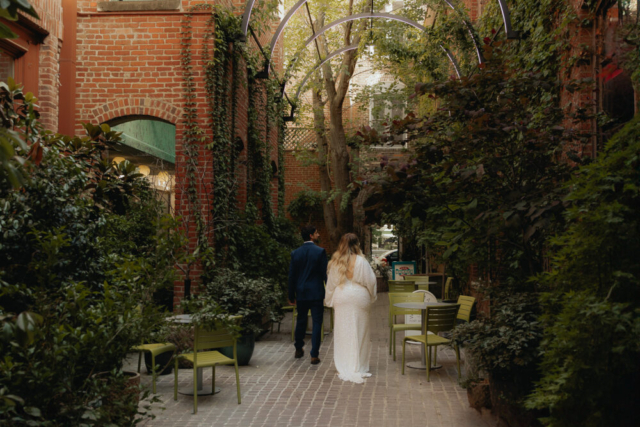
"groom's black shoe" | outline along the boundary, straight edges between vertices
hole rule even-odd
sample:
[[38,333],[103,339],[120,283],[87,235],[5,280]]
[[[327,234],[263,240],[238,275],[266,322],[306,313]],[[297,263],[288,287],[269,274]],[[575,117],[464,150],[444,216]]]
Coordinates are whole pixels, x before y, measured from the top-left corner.
[[312,365],[316,365],[320,363],[320,359],[317,357],[311,357],[311,363]]
[[302,349],[296,349],[295,354],[295,358],[302,358],[304,354],[304,350]]

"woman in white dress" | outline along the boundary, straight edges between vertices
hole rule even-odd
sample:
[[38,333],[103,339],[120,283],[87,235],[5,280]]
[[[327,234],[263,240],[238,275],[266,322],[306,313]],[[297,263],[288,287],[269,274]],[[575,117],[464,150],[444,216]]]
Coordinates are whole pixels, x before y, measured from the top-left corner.
[[325,305],[334,308],[335,321],[334,332],[334,362],[340,379],[357,383],[363,383],[365,377],[370,377],[369,366],[371,346],[370,333],[370,306],[376,299],[376,277],[371,267],[360,251],[358,237],[354,234],[350,233],[343,236],[339,244],[338,250],[334,253],[328,267],[328,275],[325,300]]

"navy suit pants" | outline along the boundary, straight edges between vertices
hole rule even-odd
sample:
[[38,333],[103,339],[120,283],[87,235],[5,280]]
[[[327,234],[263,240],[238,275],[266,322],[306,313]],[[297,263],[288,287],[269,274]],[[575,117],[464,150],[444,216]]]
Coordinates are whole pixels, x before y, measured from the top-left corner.
[[310,301],[296,301],[297,311],[297,320],[295,330],[295,349],[301,349],[304,345],[304,340],[307,328],[309,310],[311,311],[312,323],[313,323],[312,336],[312,348],[310,354],[311,357],[318,357],[321,340],[321,328],[323,320],[324,308],[323,300],[314,300]]

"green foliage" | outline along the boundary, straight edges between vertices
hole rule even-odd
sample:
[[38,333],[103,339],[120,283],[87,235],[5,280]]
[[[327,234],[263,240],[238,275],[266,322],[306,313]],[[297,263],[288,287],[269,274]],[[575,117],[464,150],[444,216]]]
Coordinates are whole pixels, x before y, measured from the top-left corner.
[[[39,20],[39,17],[31,4],[26,0],[4,0],[1,5],[0,10],[0,17],[1,17],[10,21],[17,21],[19,17],[18,12],[21,12],[34,18]],[[19,37],[6,25],[0,22],[0,38],[5,39],[14,39]]]
[[[247,277],[255,279],[267,278],[277,284],[284,290],[287,285],[287,276],[291,251],[302,243],[293,225],[285,219],[277,219],[278,233],[272,234],[266,225],[258,225],[246,223],[235,229],[231,239],[235,244],[229,248],[231,253],[228,258],[236,260],[231,266],[236,270],[243,272]],[[212,276],[218,275],[217,271],[212,273]]]
[[[192,15],[186,15],[182,22],[182,54],[184,110],[186,166],[186,191],[191,214],[186,223],[195,225],[198,242],[193,252],[195,262],[201,261],[207,274],[212,273],[214,267],[235,267],[242,264],[243,252],[239,252],[235,240],[246,234],[242,229],[248,223],[264,222],[272,235],[277,231],[272,206],[272,180],[273,176],[270,134],[275,130],[281,131],[278,146],[278,205],[283,216],[284,194],[284,176],[282,103],[276,101],[279,97],[279,83],[274,78],[263,83],[256,78],[260,62],[255,54],[244,43],[236,43],[240,35],[240,18],[227,8],[208,4],[199,4],[191,7],[190,11],[210,10],[211,16],[205,26],[202,56],[207,111],[209,118],[210,133],[200,127],[192,61]],[[245,218],[239,218],[237,206],[237,192],[240,179],[238,157],[244,147],[237,134],[238,103],[245,76],[248,90],[248,127],[246,180],[248,197]],[[210,220],[204,217],[198,191],[205,173],[198,158],[201,145],[210,150],[213,161],[212,207]],[[266,2],[257,6],[252,26],[259,35],[263,32],[275,13],[277,2]]]
[[263,278],[250,278],[241,272],[221,268],[217,270],[215,276],[209,281],[204,283],[203,289],[197,299],[201,299],[208,305],[218,305],[223,312],[233,315],[243,315],[240,326],[243,333],[250,333],[259,334],[263,331],[262,327],[266,316],[266,321],[278,321],[279,307],[282,297],[280,287],[276,282]]
[[492,308],[491,318],[479,319],[469,323],[457,326],[453,333],[454,339],[460,342],[464,342],[465,349],[472,355],[478,367],[493,376],[514,381],[526,381],[530,383],[536,378],[535,371],[540,358],[537,348],[542,337],[543,328],[537,318],[540,311],[536,293],[521,293],[510,295],[500,295],[500,304]]
[[[527,408],[549,408],[550,415],[542,419],[543,423],[550,426],[635,426],[640,420],[636,407],[639,395],[640,370],[637,363],[640,355],[640,310],[637,303],[618,303],[605,300],[589,291],[550,295],[546,298],[547,312],[544,318],[545,328],[544,339],[542,343],[543,359],[540,367],[543,374],[533,394],[527,399]],[[551,311],[548,306],[555,307]]]
[[321,218],[322,212],[322,206],[324,202],[323,198],[320,193],[310,190],[304,190],[297,193],[295,198],[290,203],[287,209],[292,219],[301,225],[310,223],[315,219]]
[[562,225],[563,198],[566,192],[560,184],[569,178],[573,167],[563,160],[564,150],[570,158],[578,158],[566,147],[583,142],[588,137],[562,128],[563,112],[556,104],[559,84],[554,77],[546,77],[540,73],[521,73],[511,69],[500,42],[485,48],[486,65],[472,76],[456,80],[424,84],[418,87],[419,93],[439,100],[440,108],[424,118],[409,117],[390,126],[392,130],[409,131],[414,140],[414,153],[407,163],[391,162],[383,157],[380,165],[383,172],[372,182],[376,193],[364,204],[371,220],[380,223],[383,214],[394,215],[402,235],[414,233],[431,247],[442,248],[442,258],[452,264],[461,264],[460,270],[465,270],[470,263],[478,263],[482,272],[491,278],[502,277],[501,285],[528,289],[527,277],[542,271],[545,239]]
[[[140,343],[164,320],[164,313],[152,304],[153,293],[159,288],[171,286],[174,279],[173,263],[180,258],[181,238],[176,235],[173,221],[161,217],[159,206],[147,182],[131,163],[110,164],[101,157],[107,142],[117,142],[119,135],[107,126],[84,125],[87,136],[70,138],[45,132],[38,121],[33,99],[24,96],[19,88],[0,92],[0,102],[20,138],[28,144],[32,160],[18,170],[25,179],[22,187],[16,191],[9,180],[0,180],[0,312],[2,326],[0,341],[0,421],[12,425],[109,425],[130,425],[138,410],[136,402],[115,391],[125,382],[121,370],[124,358],[132,346]],[[95,379],[97,372],[106,377],[106,381]]]
[[640,372],[637,362],[640,355],[640,232],[640,117],[636,117],[612,138],[595,162],[582,168],[569,185],[571,206],[566,213],[568,224],[566,230],[551,241],[554,251],[552,271],[536,277],[547,290],[543,297],[545,335],[541,348],[543,352],[542,369],[544,374],[528,402],[530,408],[550,408],[550,416],[543,422],[553,426],[576,425],[602,426],[615,425],[636,425],[639,420],[634,405],[640,395],[638,388]]

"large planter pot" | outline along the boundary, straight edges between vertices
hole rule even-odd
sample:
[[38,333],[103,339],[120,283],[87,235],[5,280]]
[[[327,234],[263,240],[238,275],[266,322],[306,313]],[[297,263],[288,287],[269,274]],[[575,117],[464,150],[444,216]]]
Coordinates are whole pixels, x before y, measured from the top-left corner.
[[506,378],[489,375],[489,383],[492,412],[499,418],[509,427],[531,427],[540,426],[538,419],[544,415],[539,411],[528,411],[523,407],[521,402],[531,391],[531,383],[514,380],[525,376],[522,374],[515,373],[510,377]]
[[[163,353],[159,354],[155,357],[156,369],[158,375],[167,375],[172,373],[174,364],[171,361],[173,357],[173,352],[168,351]],[[145,364],[148,374],[151,375],[152,373],[152,358],[150,352],[145,352],[144,355]]]
[[386,292],[388,292],[388,279],[387,279],[383,277],[376,277],[377,287],[377,293]]
[[483,381],[470,384],[467,388],[467,393],[468,399],[470,406],[480,412],[481,412],[483,408],[491,409],[491,397],[489,381],[485,379]]
[[[255,346],[255,337],[253,333],[249,333],[251,334],[242,335],[237,341],[236,345],[237,349],[238,365],[243,366],[248,365],[253,353]],[[233,347],[226,347],[219,349],[220,353],[230,358],[234,357],[233,356]]]

